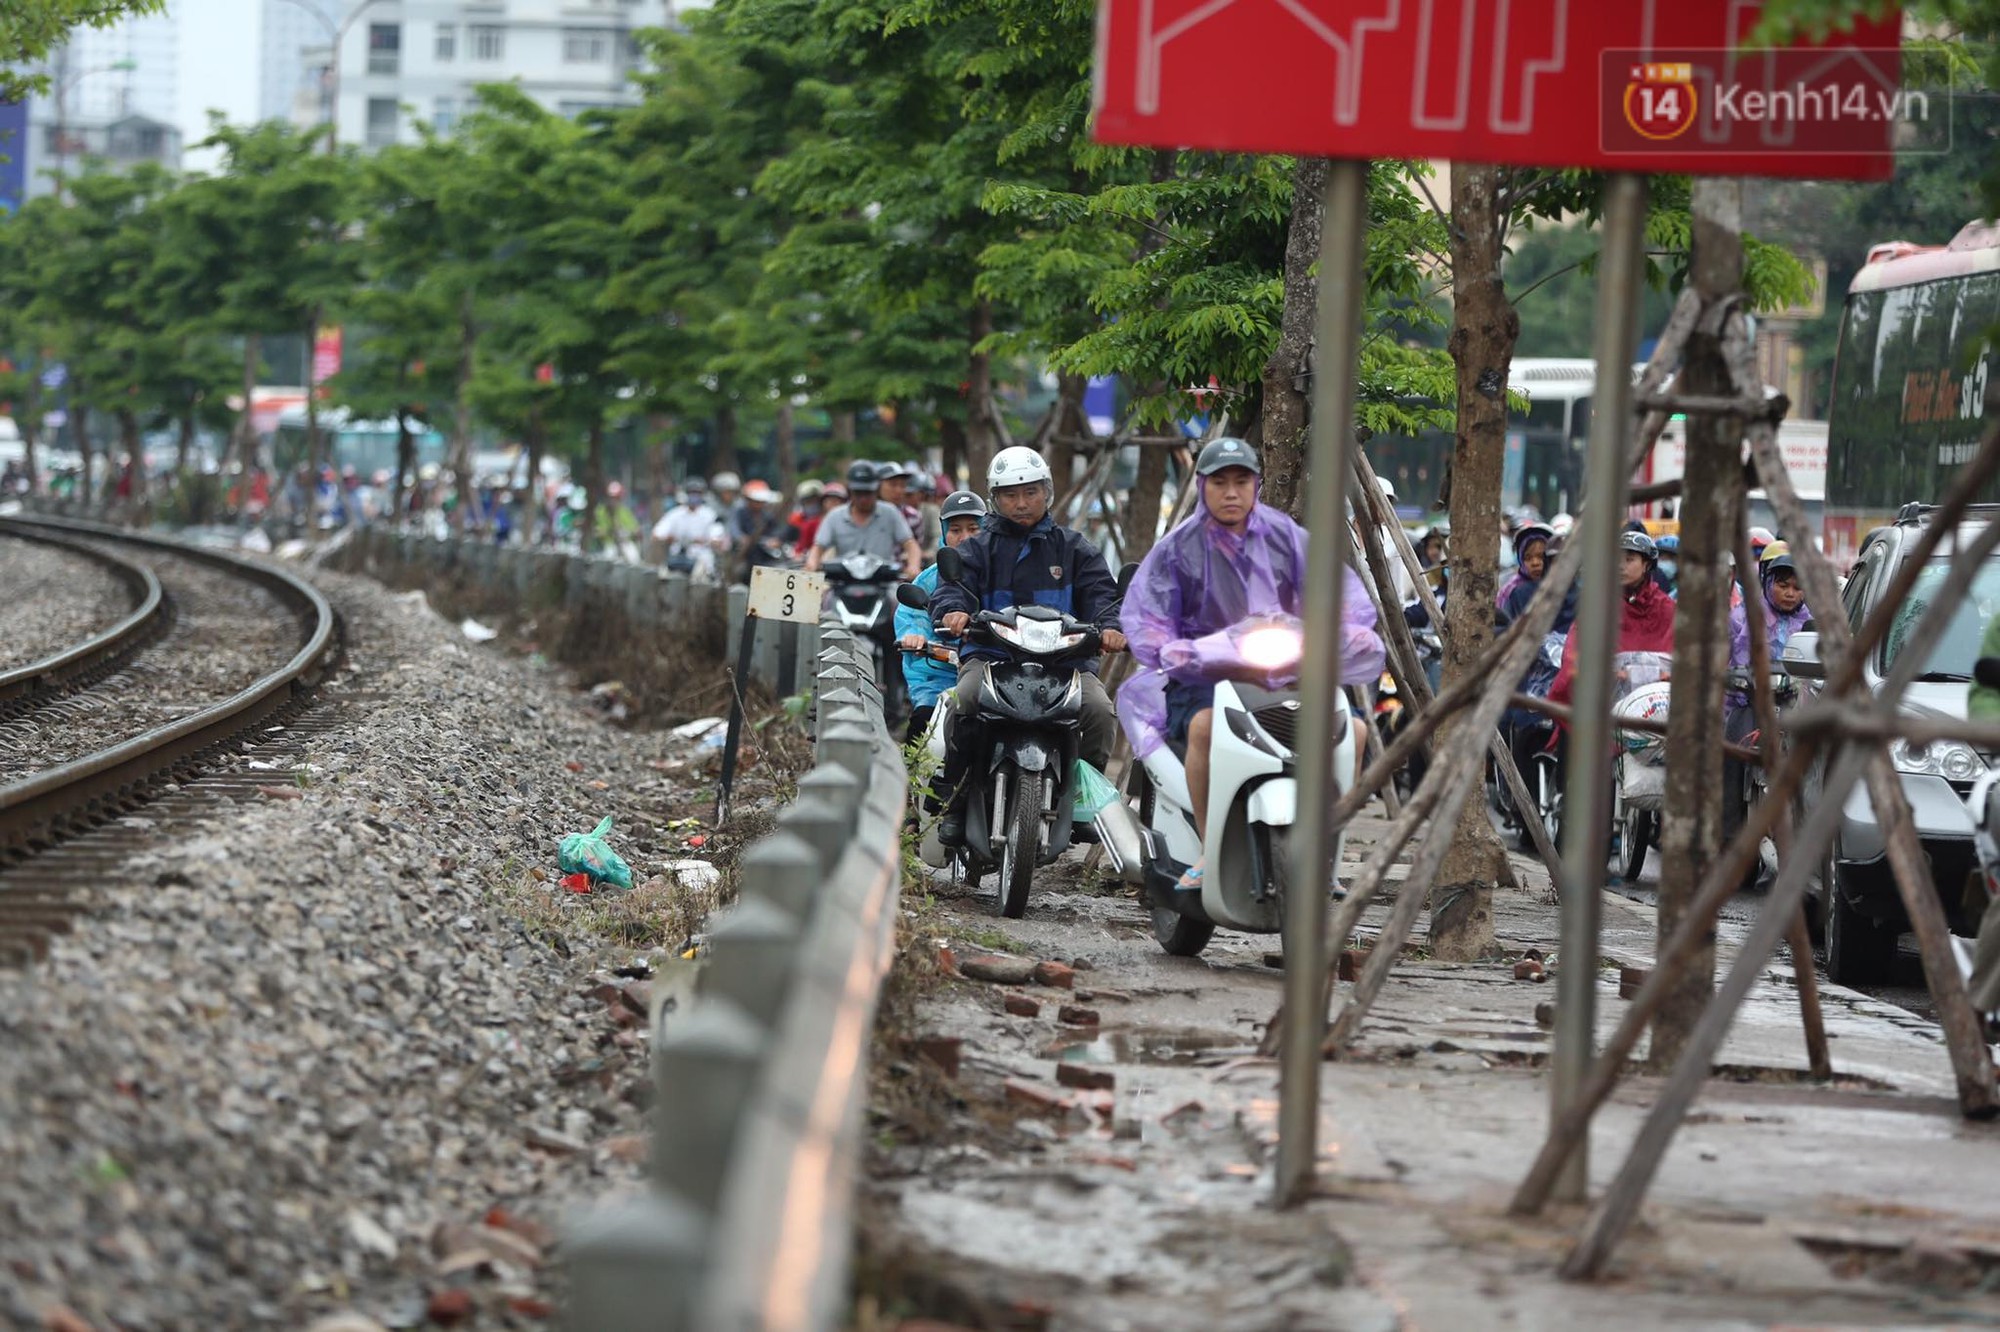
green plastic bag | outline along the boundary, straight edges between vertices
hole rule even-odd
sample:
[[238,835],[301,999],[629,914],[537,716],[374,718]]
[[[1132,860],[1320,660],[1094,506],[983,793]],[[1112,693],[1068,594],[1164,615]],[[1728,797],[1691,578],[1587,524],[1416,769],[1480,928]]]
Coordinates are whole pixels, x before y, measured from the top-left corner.
[[1090,823],[1101,810],[1119,798],[1119,793],[1115,785],[1102,773],[1086,761],[1079,759],[1075,761],[1073,777],[1075,791],[1072,819],[1074,823]]
[[563,838],[559,848],[558,867],[564,874],[585,873],[595,882],[608,883],[617,888],[628,889],[633,887],[632,871],[627,864],[607,843],[613,820],[607,815],[590,833],[571,834]]

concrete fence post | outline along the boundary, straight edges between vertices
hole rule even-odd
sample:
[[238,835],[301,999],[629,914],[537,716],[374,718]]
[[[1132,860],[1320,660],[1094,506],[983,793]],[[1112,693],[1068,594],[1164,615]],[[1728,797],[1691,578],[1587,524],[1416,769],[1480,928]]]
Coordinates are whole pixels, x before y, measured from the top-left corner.
[[752,676],[760,683],[775,693],[779,690],[779,648],[781,624],[774,621],[758,620],[754,629]]
[[566,1332],[693,1332],[701,1280],[708,1256],[708,1223],[700,1211],[681,1198],[655,1190],[626,1195],[591,1209],[567,1229],[563,1246],[571,1276],[563,1323]]
[[740,858],[741,880],[740,892],[743,897],[769,900],[802,921],[807,917],[825,876],[825,865],[813,846],[794,832],[781,830],[761,840],[745,851]]
[[850,818],[857,814],[861,806],[865,778],[849,768],[823,763],[801,778],[797,784],[797,796],[804,797],[810,795],[823,797]]
[[657,591],[663,624],[676,625],[687,615],[689,607],[689,579],[685,573],[675,572],[662,573]]
[[868,780],[874,757],[876,732],[867,726],[846,719],[835,719],[822,728],[826,763],[838,766],[853,777],[858,804]]
[[736,1004],[765,1028],[774,1028],[789,991],[802,941],[802,922],[775,903],[755,898],[742,898],[710,933],[712,963],[703,973],[703,994]]
[[705,1215],[714,1216],[741,1111],[753,1092],[759,1063],[770,1040],[768,1031],[738,1005],[715,997],[701,997],[656,1046],[653,1061],[656,1096],[651,1173],[657,1186],[686,1198]]
[[781,829],[796,834],[811,846],[827,867],[835,865],[852,832],[852,820],[849,814],[834,805],[823,796],[807,795],[796,801],[777,816],[776,821]]

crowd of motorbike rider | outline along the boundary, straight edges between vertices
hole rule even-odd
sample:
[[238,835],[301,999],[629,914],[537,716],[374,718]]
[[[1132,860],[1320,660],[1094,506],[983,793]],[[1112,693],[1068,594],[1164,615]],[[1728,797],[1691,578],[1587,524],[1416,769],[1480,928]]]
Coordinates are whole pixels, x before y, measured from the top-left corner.
[[[968,637],[975,615],[1027,605],[1051,608],[1095,629],[1107,654],[1130,649],[1137,668],[1119,689],[1116,709],[1099,677],[1096,659],[1082,665],[1079,758],[1102,771],[1121,722],[1136,754],[1145,755],[1163,743],[1185,748],[1187,780],[1197,809],[1205,807],[1215,673],[1194,646],[1197,641],[1260,615],[1302,616],[1307,532],[1285,514],[1260,502],[1261,464],[1254,449],[1242,440],[1224,437],[1206,444],[1195,461],[1196,502],[1189,516],[1154,544],[1123,592],[1100,550],[1081,533],[1060,524],[1052,513],[1053,475],[1041,454],[1021,446],[1001,450],[987,472],[988,500],[969,490],[946,497],[938,537],[957,553],[958,579],[944,582],[934,564],[916,578],[929,597],[928,610],[904,609],[897,626],[913,713],[910,735],[921,734],[938,706],[960,718],[975,707],[989,664],[1001,653]],[[1385,658],[1372,604],[1353,569],[1347,568],[1340,653],[1343,683],[1373,683]],[[945,764],[934,788],[945,806],[939,830],[944,845],[955,846],[965,838],[964,802],[954,799],[970,761],[957,728],[949,728]],[[925,651],[935,641],[958,648],[957,671]],[[1197,861],[1182,879],[1182,887],[1197,886],[1204,866]]]

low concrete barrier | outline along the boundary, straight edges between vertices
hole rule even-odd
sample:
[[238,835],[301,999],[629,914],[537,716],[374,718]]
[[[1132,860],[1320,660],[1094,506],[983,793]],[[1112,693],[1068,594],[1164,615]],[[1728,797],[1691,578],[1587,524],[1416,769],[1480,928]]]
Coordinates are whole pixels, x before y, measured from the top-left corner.
[[802,677],[814,683],[816,767],[798,783],[798,798],[777,817],[778,831],[748,848],[741,858],[740,897],[711,930],[711,952],[694,1002],[656,1029],[652,1065],[656,1092],[648,1188],[609,1202],[571,1227],[565,1248],[571,1275],[565,1324],[573,1332],[648,1332],[834,1329],[843,1323],[870,1043],[875,1010],[893,954],[907,776],[872,682],[855,689],[867,666],[851,635],[821,625],[823,642]]
[[[559,607],[573,614],[588,613],[622,636],[665,635],[680,638],[705,635],[720,616],[724,641],[713,645],[723,660],[733,661],[746,615],[748,588],[691,582],[685,575],[618,560],[546,548],[497,545],[489,541],[435,537],[377,526],[357,529],[329,562],[336,568],[371,576],[396,587],[472,589],[482,604],[528,611]],[[790,626],[768,621],[755,621],[750,681],[780,696],[791,695],[813,679],[820,645],[817,626]]]

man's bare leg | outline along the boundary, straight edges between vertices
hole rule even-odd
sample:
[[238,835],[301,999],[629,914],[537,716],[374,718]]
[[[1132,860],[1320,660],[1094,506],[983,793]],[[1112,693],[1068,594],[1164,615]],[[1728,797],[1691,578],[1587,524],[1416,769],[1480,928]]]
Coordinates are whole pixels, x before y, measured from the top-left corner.
[[1204,850],[1183,881],[1191,886],[1205,866],[1205,842],[1209,779],[1210,743],[1212,735],[1213,708],[1205,708],[1192,714],[1189,726],[1185,769],[1198,837],[1203,840]]

